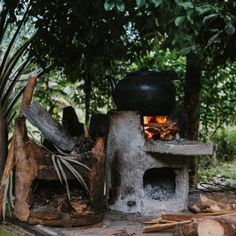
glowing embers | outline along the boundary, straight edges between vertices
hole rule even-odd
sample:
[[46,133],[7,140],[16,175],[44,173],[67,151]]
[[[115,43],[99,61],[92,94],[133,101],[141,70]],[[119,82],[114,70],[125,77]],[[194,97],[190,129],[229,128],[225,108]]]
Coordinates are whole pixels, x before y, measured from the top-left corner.
[[175,121],[171,121],[167,116],[144,116],[143,120],[144,122],[144,129],[145,135],[148,139],[153,140],[159,140],[157,139],[164,140],[171,140],[175,139],[176,135],[179,130],[177,125]]

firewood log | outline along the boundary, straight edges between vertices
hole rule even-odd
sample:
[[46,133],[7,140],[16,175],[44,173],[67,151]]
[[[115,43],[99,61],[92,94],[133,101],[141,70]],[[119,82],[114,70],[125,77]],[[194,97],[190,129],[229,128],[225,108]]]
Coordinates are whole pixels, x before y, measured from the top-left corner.
[[235,236],[236,234],[236,221],[234,220],[226,219],[222,218],[206,219],[199,219],[194,221],[190,224],[182,226],[181,231],[182,235],[185,236],[192,236],[196,235],[201,236]]

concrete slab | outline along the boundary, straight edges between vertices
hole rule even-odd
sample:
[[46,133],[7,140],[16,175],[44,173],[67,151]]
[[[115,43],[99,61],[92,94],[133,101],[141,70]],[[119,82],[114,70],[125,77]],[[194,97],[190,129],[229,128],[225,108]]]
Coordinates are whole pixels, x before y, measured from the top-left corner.
[[151,141],[149,140],[145,142],[144,147],[144,151],[148,153],[170,154],[173,155],[191,156],[204,155],[212,155],[213,151],[213,145],[211,144],[206,144],[201,142],[193,141]]

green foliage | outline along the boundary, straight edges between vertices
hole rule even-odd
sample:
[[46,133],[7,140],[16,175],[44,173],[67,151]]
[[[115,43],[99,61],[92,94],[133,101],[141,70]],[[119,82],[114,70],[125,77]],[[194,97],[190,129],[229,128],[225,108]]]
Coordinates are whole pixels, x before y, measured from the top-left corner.
[[215,165],[212,165],[211,160],[210,158],[208,164],[204,163],[203,159],[207,157],[203,157],[200,159],[201,163],[198,167],[198,181],[201,182],[209,183],[211,181],[216,182],[216,181],[221,184],[225,184],[228,186],[236,187],[236,174],[235,169],[236,163],[235,159],[233,162],[219,162]]
[[183,107],[183,84],[185,75],[185,71],[186,61],[185,57],[181,56],[178,52],[174,50],[164,49],[161,48],[161,44],[157,42],[151,51],[147,52],[136,60],[129,68],[130,71],[137,71],[142,69],[145,68],[149,70],[159,71],[168,70],[175,70],[178,75],[179,79],[175,81],[174,82],[176,86],[177,94],[176,98],[178,105],[178,106]]
[[217,132],[212,139],[216,146],[216,151],[217,159],[225,161],[231,161],[235,159],[236,159],[236,128],[224,128]]
[[10,15],[4,19],[6,21],[1,23],[5,26],[1,29],[0,42],[1,47],[0,62],[0,111],[6,122],[8,126],[14,114],[13,109],[18,99],[22,93],[25,85],[25,82],[21,80],[21,77],[30,63],[31,59],[27,57],[28,48],[34,39],[35,35],[31,35],[28,39],[21,35],[21,32],[26,23],[28,14],[28,10],[25,10],[24,16],[17,23],[12,23],[8,20],[12,18]]
[[235,125],[236,121],[235,111],[236,103],[236,82],[235,78],[236,68],[236,63],[227,63],[225,66],[217,67],[213,73],[210,73],[206,71],[203,74],[202,84],[201,99],[201,106],[200,110],[201,118],[201,133],[202,137],[209,136],[217,131],[217,129],[225,125],[230,126]]

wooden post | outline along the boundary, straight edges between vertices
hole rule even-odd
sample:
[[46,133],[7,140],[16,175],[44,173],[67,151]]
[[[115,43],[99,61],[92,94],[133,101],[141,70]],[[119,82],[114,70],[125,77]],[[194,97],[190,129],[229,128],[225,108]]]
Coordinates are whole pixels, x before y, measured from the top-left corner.
[[[0,185],[0,217],[2,217],[3,203],[4,192],[5,192],[7,180],[14,166],[14,153],[15,139],[15,135],[13,134],[12,140],[10,146],[3,174]],[[21,105],[21,110],[29,104],[32,98],[34,89],[35,87],[37,78],[33,75],[31,74],[29,77],[27,85],[25,90],[24,93]],[[22,119],[24,119],[22,112],[20,112],[19,117]]]

